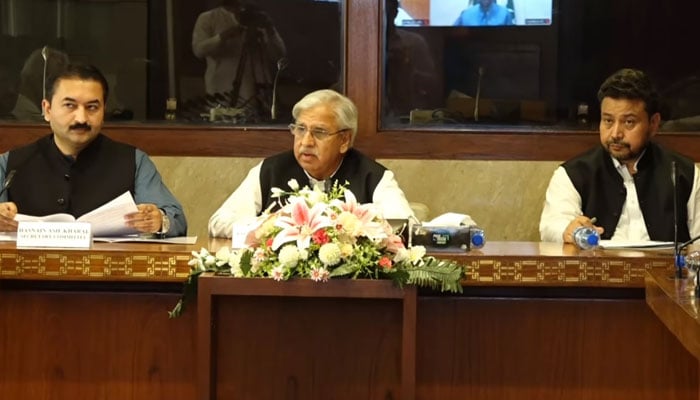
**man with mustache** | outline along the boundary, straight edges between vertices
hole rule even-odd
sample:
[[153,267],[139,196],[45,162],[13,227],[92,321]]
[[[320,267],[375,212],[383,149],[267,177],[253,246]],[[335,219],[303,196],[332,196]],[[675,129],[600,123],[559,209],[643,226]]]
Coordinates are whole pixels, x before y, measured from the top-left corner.
[[4,182],[9,171],[15,171],[14,179],[6,192],[0,195],[0,231],[16,231],[18,223],[13,219],[17,213],[40,216],[57,213],[67,213],[78,217],[110,201],[128,190],[134,197],[139,211],[126,216],[124,224],[144,233],[155,233],[165,236],[178,236],[186,234],[187,223],[181,206],[166,187],[152,162],[145,153],[129,145],[113,141],[101,133],[108,91],[107,81],[101,72],[92,65],[69,64],[46,82],[46,97],[41,101],[45,119],[50,125],[52,133],[30,144],[0,155],[0,182]]
[[271,188],[275,187],[289,191],[288,181],[295,179],[301,187],[317,188],[326,191],[336,183],[343,185],[346,181],[359,203],[375,203],[386,218],[404,219],[414,215],[392,172],[351,147],[356,136],[358,113],[356,107],[350,99],[332,90],[323,89],[310,93],[294,105],[292,112],[295,122],[288,127],[294,138],[293,149],[267,158],[251,169],[242,183],[212,216],[209,221],[209,235],[216,237],[232,237],[234,223],[246,224],[251,222],[266,209],[275,205],[275,199],[271,197]]
[[[642,71],[631,69],[621,69],[605,80],[598,93],[601,111],[601,119],[599,128],[601,145],[561,165],[554,173],[547,190],[540,222],[541,240],[573,243],[572,232],[580,226],[595,227],[603,239],[641,241],[647,240],[674,241],[674,190],[677,198],[678,241],[685,241],[700,234],[699,196],[700,174],[693,160],[662,147],[650,139],[659,131],[660,119],[658,94],[648,76]],[[675,162],[675,184],[672,171]]]

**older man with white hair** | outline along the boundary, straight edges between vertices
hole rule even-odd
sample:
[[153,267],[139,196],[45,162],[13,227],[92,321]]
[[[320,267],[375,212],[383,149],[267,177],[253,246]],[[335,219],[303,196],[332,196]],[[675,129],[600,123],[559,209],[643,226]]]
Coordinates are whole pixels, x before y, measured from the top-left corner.
[[294,138],[293,149],[267,158],[251,169],[242,183],[212,216],[209,221],[209,235],[217,237],[232,237],[234,223],[249,223],[275,202],[271,189],[275,187],[286,189],[290,180],[295,179],[300,185],[319,188],[326,190],[336,184],[343,185],[346,181],[359,203],[373,203],[378,206],[385,218],[407,218],[414,215],[392,172],[380,164],[352,148],[357,129],[358,112],[356,107],[350,99],[332,90],[314,91],[301,99],[294,107],[292,113],[296,121],[288,126]]

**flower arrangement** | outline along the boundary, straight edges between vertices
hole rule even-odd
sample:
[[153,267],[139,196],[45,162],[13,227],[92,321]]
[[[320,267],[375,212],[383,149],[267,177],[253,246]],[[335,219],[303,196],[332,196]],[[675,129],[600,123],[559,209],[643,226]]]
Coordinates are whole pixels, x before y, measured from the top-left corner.
[[192,252],[193,257],[189,263],[191,269],[182,297],[169,315],[175,318],[182,313],[188,299],[196,294],[197,277],[204,272],[213,272],[238,277],[251,277],[270,278],[280,281],[296,278],[307,278],[317,282],[324,282],[337,277],[372,279],[391,279],[399,285],[412,284],[452,292],[462,292],[463,268],[453,261],[439,260],[426,254],[424,246],[405,247],[400,237],[394,233],[390,225],[372,204],[359,204],[354,195],[345,185],[334,185],[328,193],[306,187],[301,188],[295,179],[288,181],[291,192],[272,187],[272,197],[277,199],[278,211],[272,212],[266,211],[259,217],[246,237],[244,249],[235,250],[225,247],[213,254],[204,248],[197,252]]

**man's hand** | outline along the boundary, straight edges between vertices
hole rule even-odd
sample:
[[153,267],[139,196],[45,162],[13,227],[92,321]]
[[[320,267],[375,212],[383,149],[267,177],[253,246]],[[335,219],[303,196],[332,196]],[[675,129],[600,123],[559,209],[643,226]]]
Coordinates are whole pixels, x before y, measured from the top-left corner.
[[162,223],[162,215],[158,207],[154,204],[140,204],[136,206],[140,211],[125,215],[125,219],[127,226],[134,228],[140,232],[149,233],[155,233],[160,231]]
[[16,204],[12,202],[5,202],[0,204],[0,231],[5,232],[13,232],[17,231],[18,226],[18,222],[14,220],[14,218],[18,211]]
[[577,217],[569,223],[563,234],[563,239],[564,243],[574,243],[573,233],[578,227],[584,226],[596,229],[601,236],[604,231],[604,227],[594,226],[595,218],[592,219],[582,215]]

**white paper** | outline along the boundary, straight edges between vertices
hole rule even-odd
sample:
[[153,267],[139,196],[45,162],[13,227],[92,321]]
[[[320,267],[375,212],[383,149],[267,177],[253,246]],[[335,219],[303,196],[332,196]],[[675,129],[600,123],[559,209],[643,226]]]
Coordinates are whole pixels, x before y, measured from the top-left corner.
[[426,226],[455,226],[453,227],[462,226],[475,226],[477,225],[473,219],[469,215],[451,212],[449,212],[440,215],[430,221],[425,222],[421,225]]
[[160,238],[137,235],[127,235],[129,236],[109,237],[93,237],[93,242],[122,243],[150,243],[173,244],[195,244],[197,240],[197,236],[188,236],[174,237]]
[[599,243],[602,248],[609,249],[670,249],[674,248],[674,242],[654,241],[621,241],[601,240]]
[[92,211],[85,214],[76,219],[72,215],[63,213],[47,215],[48,216],[34,216],[18,214],[14,217],[17,222],[27,221],[60,222],[68,222],[77,221],[90,223],[92,227],[92,232],[93,236],[121,236],[138,233],[137,229],[126,226],[124,217],[128,214],[139,211],[130,192],[127,191],[116,198]]

